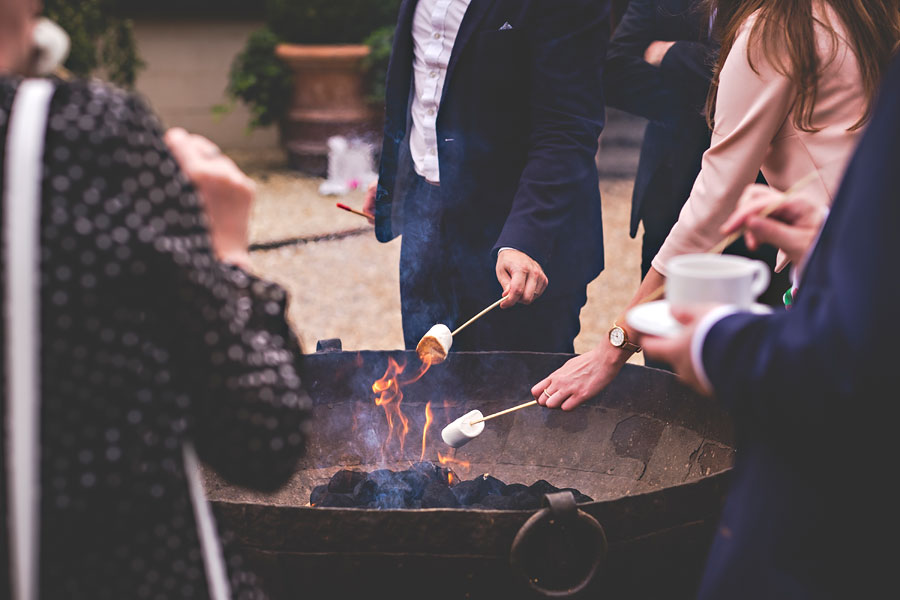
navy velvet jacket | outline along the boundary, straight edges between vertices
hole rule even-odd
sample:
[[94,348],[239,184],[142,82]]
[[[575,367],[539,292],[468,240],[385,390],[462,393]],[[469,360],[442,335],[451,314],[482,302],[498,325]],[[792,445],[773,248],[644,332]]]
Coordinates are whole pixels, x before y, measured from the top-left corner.
[[900,251],[896,241],[900,220],[900,61],[896,59],[882,87],[880,101],[856,152],[801,281],[796,302],[790,310],[770,316],[733,315],[712,327],[703,345],[703,362],[718,397],[734,415],[739,440],[733,485],[710,556],[701,598],[820,598],[879,597],[868,593],[895,572],[897,523],[893,475],[897,462],[895,419],[899,385],[900,283],[896,274]]
[[[472,0],[461,26],[451,57],[437,121],[441,190],[448,237],[456,242],[455,251],[484,257],[506,245],[524,252],[541,264],[550,280],[549,295],[589,283],[603,268],[601,208],[595,156],[604,121],[602,70],[609,34],[609,1],[592,0]],[[404,179],[413,172],[408,150],[409,99],[412,82],[413,44],[411,30],[416,0],[402,2],[387,78],[385,128],[376,205],[376,236],[385,243],[402,233]]]

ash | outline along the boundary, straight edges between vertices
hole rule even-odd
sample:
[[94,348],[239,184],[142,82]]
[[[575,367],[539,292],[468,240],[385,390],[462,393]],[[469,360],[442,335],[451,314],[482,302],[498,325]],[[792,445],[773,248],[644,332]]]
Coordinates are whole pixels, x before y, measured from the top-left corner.
[[475,508],[499,510],[532,510],[541,508],[544,494],[570,490],[578,503],[591,502],[591,498],[572,488],[558,488],[543,480],[539,480],[530,485],[518,483],[507,484],[496,478],[486,474],[471,480],[461,481],[452,470],[430,462],[420,462],[403,471],[381,469],[370,472],[342,470],[334,474],[328,484],[318,486],[310,493],[310,505],[316,507],[361,508],[380,509],[457,508]]

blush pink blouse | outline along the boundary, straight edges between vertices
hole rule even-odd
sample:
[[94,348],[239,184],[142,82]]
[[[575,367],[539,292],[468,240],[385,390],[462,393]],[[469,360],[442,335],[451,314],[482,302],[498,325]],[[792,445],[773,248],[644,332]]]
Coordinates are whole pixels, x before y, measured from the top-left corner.
[[[816,17],[830,25],[838,35],[833,36],[824,26],[816,25],[821,70],[811,123],[816,132],[806,132],[795,127],[796,89],[793,81],[776,70],[759,48],[749,49],[748,44],[755,14],[745,23],[724,63],[720,78],[711,145],[703,157],[701,170],[678,220],[652,263],[655,269],[665,276],[667,262],[676,255],[708,251],[724,238],[719,229],[736,207],[743,190],[755,181],[760,170],[771,187],[784,192],[805,178],[802,194],[830,206],[862,130],[850,130],[863,115],[868,104],[857,59],[840,18],[826,2],[816,8]],[[748,52],[752,52],[753,68],[750,63]],[[816,173],[811,182],[807,176]]]

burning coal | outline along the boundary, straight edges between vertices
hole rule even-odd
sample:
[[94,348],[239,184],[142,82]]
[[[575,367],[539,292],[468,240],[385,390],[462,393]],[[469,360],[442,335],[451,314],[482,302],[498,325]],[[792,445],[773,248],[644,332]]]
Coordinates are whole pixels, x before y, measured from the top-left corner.
[[487,474],[461,482],[451,469],[429,462],[418,462],[405,471],[393,471],[385,469],[368,472],[348,470],[338,471],[327,484],[315,487],[310,496],[310,506],[324,507],[391,509],[446,508],[476,508],[500,510],[532,510],[540,508],[544,495],[561,491],[572,491],[578,503],[591,502],[591,498],[572,488],[557,488],[543,479],[528,486],[518,483],[508,484]]

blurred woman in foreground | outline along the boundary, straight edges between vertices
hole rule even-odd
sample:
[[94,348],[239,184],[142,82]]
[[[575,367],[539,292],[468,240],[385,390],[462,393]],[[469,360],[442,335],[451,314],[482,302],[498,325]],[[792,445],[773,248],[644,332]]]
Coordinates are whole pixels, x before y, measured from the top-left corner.
[[[31,0],[0,0],[0,181],[4,190],[3,303],[3,426],[0,430],[0,584],[2,596],[19,599],[264,598],[256,578],[229,547],[223,548],[199,482],[198,457],[235,484],[274,491],[288,479],[304,446],[309,404],[301,389],[296,364],[300,349],[284,318],[285,290],[247,273],[247,218],[253,195],[252,182],[209,141],[176,129],[164,136],[155,117],[138,98],[98,82],[22,80],[32,58],[31,32],[39,7]],[[18,299],[24,294],[34,308],[34,329],[19,337]],[[24,400],[38,411],[33,435],[17,424]],[[39,274],[32,288],[18,267],[29,253]],[[35,172],[34,194],[21,193],[23,172]],[[18,149],[43,142],[31,165]],[[16,244],[18,231],[34,229],[33,244]],[[14,224],[38,202],[34,221]],[[46,124],[23,120],[27,113],[47,117]],[[40,88],[48,91],[46,107],[36,106]],[[16,365],[34,359],[24,377]]]

